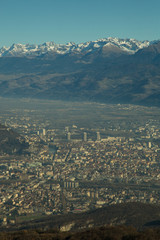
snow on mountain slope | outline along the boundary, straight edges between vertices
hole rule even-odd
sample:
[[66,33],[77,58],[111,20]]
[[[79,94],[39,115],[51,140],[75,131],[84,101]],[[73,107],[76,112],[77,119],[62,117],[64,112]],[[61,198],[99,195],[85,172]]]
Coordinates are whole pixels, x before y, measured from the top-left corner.
[[110,43],[114,46],[118,47],[118,48],[131,54],[133,54],[140,49],[147,47],[151,44],[149,41],[140,41],[133,39],[122,39],[109,37],[109,38],[100,39],[96,41],[92,41],[79,44],[72,43],[72,42],[65,44],[56,44],[53,42],[47,42],[43,44],[38,45],[34,44],[33,45],[29,44],[14,44],[10,47],[2,47],[0,50],[0,57],[9,56],[17,57],[28,56],[37,56],[48,53],[49,52],[58,54],[77,53],[85,53],[89,52],[94,51],[101,48]]

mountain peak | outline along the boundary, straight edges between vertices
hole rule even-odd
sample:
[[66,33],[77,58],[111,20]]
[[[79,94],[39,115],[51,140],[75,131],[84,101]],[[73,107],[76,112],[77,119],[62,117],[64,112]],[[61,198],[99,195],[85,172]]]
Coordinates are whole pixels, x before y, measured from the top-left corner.
[[90,52],[97,49],[102,48],[105,46],[107,46],[111,45],[129,53],[133,54],[139,50],[150,45],[150,41],[139,41],[135,39],[124,39],[108,37],[109,38],[104,38],[93,41],[77,44],[70,42],[66,44],[58,44],[54,43],[54,41],[44,43],[39,45],[33,44],[20,44],[22,43],[15,44],[15,43],[10,47],[2,47],[0,50],[0,57],[8,56],[19,57],[25,57],[30,56],[34,57],[38,56],[42,54],[46,54],[50,52],[53,52],[57,54],[61,54],[74,53],[81,52],[85,53]]

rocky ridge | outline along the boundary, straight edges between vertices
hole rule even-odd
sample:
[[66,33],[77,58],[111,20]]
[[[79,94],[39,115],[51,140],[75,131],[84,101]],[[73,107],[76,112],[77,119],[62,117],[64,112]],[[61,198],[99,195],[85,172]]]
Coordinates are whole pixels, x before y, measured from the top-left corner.
[[21,57],[28,56],[33,57],[48,53],[49,52],[56,54],[81,53],[88,53],[95,50],[100,49],[104,47],[108,47],[107,48],[115,46],[123,51],[128,53],[133,54],[140,49],[145,48],[143,47],[148,47],[153,42],[145,41],[140,41],[133,39],[127,39],[113,38],[109,37],[109,38],[100,39],[96,41],[91,41],[83,43],[78,44],[70,42],[71,43],[63,44],[57,44],[52,41],[53,42],[47,42],[39,45],[33,44],[13,44],[13,45],[9,47],[5,47],[5,46],[0,49],[0,57]]

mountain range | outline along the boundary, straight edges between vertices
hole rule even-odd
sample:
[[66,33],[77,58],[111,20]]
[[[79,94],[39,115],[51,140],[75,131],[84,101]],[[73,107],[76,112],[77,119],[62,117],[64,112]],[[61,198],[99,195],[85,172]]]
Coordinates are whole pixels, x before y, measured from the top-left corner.
[[138,41],[134,39],[122,39],[110,37],[80,44],[71,43],[65,44],[57,44],[50,42],[39,45],[21,44],[14,44],[10,47],[2,47],[0,50],[0,96],[7,97],[18,97],[49,99],[79,101],[94,101],[106,103],[126,103],[147,105],[154,106],[160,106],[160,41]]
[[58,54],[65,54],[72,53],[76,54],[81,53],[88,53],[104,47],[108,48],[114,46],[120,49],[125,52],[125,51],[129,53],[134,53],[138,50],[140,49],[148,46],[155,42],[143,41],[138,41],[134,39],[125,39],[113,38],[109,37],[111,38],[106,38],[79,44],[72,43],[72,42],[65,44],[57,44],[53,42],[47,42],[43,44],[38,45],[34,44],[14,44],[10,47],[5,47],[5,46],[0,49],[0,57],[8,56],[13,57],[31,56],[33,57],[48,53],[49,52],[53,54],[55,53]]

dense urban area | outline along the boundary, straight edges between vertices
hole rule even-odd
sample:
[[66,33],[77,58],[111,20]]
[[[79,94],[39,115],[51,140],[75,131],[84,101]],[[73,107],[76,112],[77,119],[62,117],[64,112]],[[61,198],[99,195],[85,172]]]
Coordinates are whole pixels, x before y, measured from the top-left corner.
[[160,184],[160,114],[158,108],[153,108],[140,106],[128,105],[83,104],[67,104],[51,105],[43,104],[40,106],[37,102],[29,103],[26,102],[20,105],[12,105],[10,101],[8,107],[3,106],[0,116],[0,121],[4,126],[17,132],[22,136],[28,144],[28,153],[20,155],[14,155],[2,154],[0,157],[0,215],[1,225],[6,226],[20,222],[26,219],[36,219],[46,215],[60,214],[69,212],[72,213],[80,213],[107,205],[128,202],[160,203],[160,192],[159,188]]

